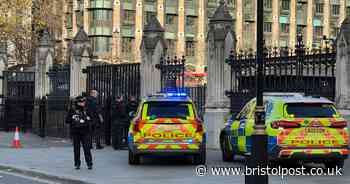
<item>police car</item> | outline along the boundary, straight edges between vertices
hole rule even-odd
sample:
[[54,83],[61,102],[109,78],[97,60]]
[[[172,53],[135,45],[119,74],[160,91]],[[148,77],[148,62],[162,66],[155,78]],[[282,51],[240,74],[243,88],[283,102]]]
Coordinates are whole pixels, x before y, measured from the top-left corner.
[[139,106],[137,111],[130,125],[128,135],[129,161],[130,165],[140,164],[140,160],[141,156],[150,155],[159,155],[166,156],[170,155],[191,156],[194,164],[204,164],[206,160],[205,132],[203,123],[198,116],[193,103],[191,99],[184,93],[177,91],[157,94],[149,96],[143,99]]
[[[349,150],[349,137],[348,133],[347,122],[337,111],[333,103],[326,98],[318,97],[305,96],[301,94],[284,94],[282,95],[274,94],[264,96],[264,101],[266,113],[266,132],[268,136],[268,147],[269,159],[273,161],[281,161],[286,160],[324,163],[327,168],[334,167],[343,167],[345,158],[348,158]],[[252,148],[251,136],[254,130],[254,113],[257,100],[253,99],[248,102],[237,116],[231,116],[226,122],[225,126],[222,130],[220,136],[220,142],[223,161],[232,161],[235,155],[249,155]]]

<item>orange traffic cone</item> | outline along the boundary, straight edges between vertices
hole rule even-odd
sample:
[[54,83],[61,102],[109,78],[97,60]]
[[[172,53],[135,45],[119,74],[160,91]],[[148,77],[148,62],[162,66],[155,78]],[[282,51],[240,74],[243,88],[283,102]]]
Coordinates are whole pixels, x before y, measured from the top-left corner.
[[12,143],[12,147],[15,148],[21,148],[21,145],[19,135],[19,129],[16,125],[16,128],[13,142]]

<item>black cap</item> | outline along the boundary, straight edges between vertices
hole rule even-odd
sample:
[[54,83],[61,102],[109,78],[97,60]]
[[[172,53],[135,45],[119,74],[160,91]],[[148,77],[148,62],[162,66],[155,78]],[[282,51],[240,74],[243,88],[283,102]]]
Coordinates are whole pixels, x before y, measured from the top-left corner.
[[79,96],[75,98],[76,102],[85,102],[86,100],[86,98],[82,96]]

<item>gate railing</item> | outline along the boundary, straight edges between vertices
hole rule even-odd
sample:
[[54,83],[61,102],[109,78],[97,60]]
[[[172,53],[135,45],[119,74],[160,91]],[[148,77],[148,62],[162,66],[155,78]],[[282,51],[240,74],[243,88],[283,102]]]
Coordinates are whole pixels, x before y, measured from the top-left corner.
[[21,130],[25,131],[32,128],[32,124],[31,122],[34,104],[34,84],[35,76],[34,72],[20,71],[3,71],[3,85],[4,95],[1,99],[1,112],[1,117],[2,121],[0,126],[7,130],[13,130],[17,125]]
[[111,131],[113,122],[112,115],[116,112],[112,112],[113,108],[113,104],[117,96],[122,96],[126,100],[132,96],[139,100],[140,96],[140,63],[126,63],[128,64],[104,65],[97,65],[88,67],[85,72],[87,73],[87,92],[93,89],[99,91],[98,102],[104,110],[104,115],[105,125],[103,129],[105,139],[104,140],[107,145],[111,144],[111,136],[112,132],[119,135],[118,139],[120,144],[125,143],[126,137],[124,137],[127,130],[128,126],[120,125],[118,131]]
[[34,96],[34,82],[35,74],[34,72],[18,71],[5,71],[3,72],[4,86],[4,96],[10,98],[33,98]]
[[[281,48],[275,48],[269,49],[265,48],[264,69],[264,92],[301,92],[307,95],[312,95],[323,96],[333,100],[335,96],[335,75],[336,53],[335,48],[332,48],[328,42],[325,42],[325,47],[317,49],[309,49],[305,48],[302,42],[302,39],[299,35],[297,44],[295,49]],[[231,66],[231,90],[225,93],[231,98],[231,112],[238,112],[249,99],[255,97],[256,89],[256,55],[251,51],[235,54],[232,51],[226,62]]]
[[203,119],[204,114],[205,110],[205,105],[206,99],[205,101],[206,93],[206,86],[204,85],[205,86],[188,87],[189,91],[189,95],[191,98],[196,108],[198,115]]
[[70,65],[53,65],[53,67],[49,69],[49,71],[47,74],[49,78],[50,82],[50,91],[49,96],[69,96],[70,90]]
[[99,103],[104,104],[108,97],[112,97],[121,96],[128,97],[133,96],[137,98],[140,96],[140,63],[126,63],[128,64],[106,65],[97,65],[88,67],[85,72],[87,73],[87,92],[94,89],[99,92],[99,98],[98,96]]
[[64,65],[56,64],[51,67],[47,73],[48,77],[50,86],[49,90],[49,94],[39,99],[35,99],[35,103],[39,110],[37,114],[37,132],[39,136],[44,137],[47,135],[55,137],[68,137],[69,135],[68,125],[65,124],[65,117],[70,105],[70,64]]
[[162,57],[159,64],[156,65],[156,68],[160,70],[161,76],[161,89],[175,87],[179,88],[183,88],[185,85],[184,86],[185,68],[185,57],[183,56],[180,58],[176,57],[172,58],[168,57],[164,58]]

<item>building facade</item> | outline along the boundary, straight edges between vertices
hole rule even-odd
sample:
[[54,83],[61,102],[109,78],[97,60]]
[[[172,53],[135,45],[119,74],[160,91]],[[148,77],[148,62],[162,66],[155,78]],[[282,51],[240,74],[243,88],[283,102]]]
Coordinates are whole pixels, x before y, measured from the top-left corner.
[[[68,48],[69,41],[77,31],[79,26],[83,26],[91,39],[94,54],[97,58],[111,62],[140,61],[140,46],[144,27],[152,15],[156,15],[161,24],[166,30],[165,35],[168,45],[168,55],[186,56],[187,62],[201,70],[206,62],[206,38],[208,18],[210,18],[219,4],[219,0],[64,0],[63,10],[65,14],[62,37],[64,49]],[[347,10],[350,6],[350,0],[264,0],[265,21],[264,28],[266,44],[271,47],[288,46],[294,47],[297,33],[304,34],[304,43],[309,47],[319,46],[324,35],[330,38],[335,38],[341,23],[345,18]],[[256,0],[225,0],[234,20],[237,43],[237,50],[255,49],[256,31]]]

